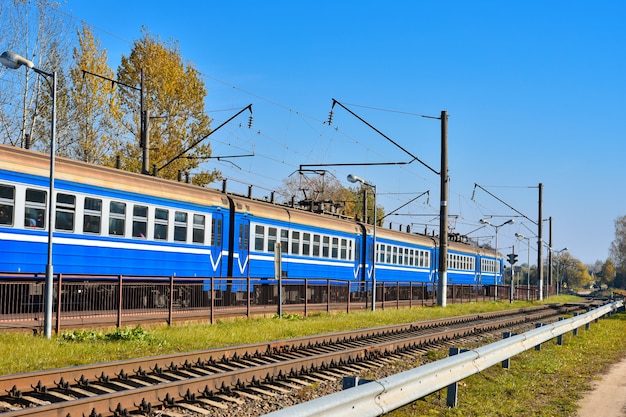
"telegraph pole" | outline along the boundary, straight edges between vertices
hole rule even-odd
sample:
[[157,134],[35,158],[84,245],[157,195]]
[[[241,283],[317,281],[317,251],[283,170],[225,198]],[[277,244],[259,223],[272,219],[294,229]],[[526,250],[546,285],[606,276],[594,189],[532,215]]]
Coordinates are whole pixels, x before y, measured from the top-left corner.
[[447,111],[441,111],[441,158],[440,181],[440,193],[441,197],[440,208],[440,230],[438,278],[438,297],[437,301],[439,306],[445,307],[447,303],[447,258],[448,236],[448,201],[449,197],[448,192],[448,183],[449,179],[448,174],[448,120]]
[[542,253],[542,196],[543,184],[539,182],[538,187],[538,232],[537,236],[538,240],[537,246],[538,258],[537,262],[538,276],[538,280],[539,300],[543,300],[543,276]]

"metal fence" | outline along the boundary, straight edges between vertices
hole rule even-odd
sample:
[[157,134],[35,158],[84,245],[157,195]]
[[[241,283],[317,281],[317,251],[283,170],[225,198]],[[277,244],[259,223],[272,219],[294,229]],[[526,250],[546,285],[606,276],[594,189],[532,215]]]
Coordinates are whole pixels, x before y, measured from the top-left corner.
[[[118,326],[151,322],[168,322],[190,320],[205,320],[212,323],[220,317],[244,317],[290,313],[306,315],[322,311],[351,311],[371,309],[371,287],[362,282],[351,282],[328,279],[283,279],[279,282],[275,280],[248,278],[151,277],[75,275],[54,275],[53,305],[53,328],[58,332],[63,328],[87,326]],[[0,274],[0,328],[31,328],[36,332],[43,326],[45,306],[45,279],[44,275]],[[434,283],[378,282],[376,288],[376,309],[401,308],[436,305],[437,289]],[[447,300],[451,303],[475,302],[509,298],[509,287],[474,285],[450,285],[447,289]],[[537,287],[515,287],[515,300],[537,300]]]

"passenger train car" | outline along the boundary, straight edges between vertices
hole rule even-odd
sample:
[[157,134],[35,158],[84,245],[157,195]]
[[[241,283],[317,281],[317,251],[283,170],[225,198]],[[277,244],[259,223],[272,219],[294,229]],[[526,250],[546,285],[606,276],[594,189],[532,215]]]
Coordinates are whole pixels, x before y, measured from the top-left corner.
[[[219,277],[245,277],[270,279],[274,277],[276,250],[280,251],[283,277],[331,279],[368,282],[371,278],[374,264],[377,282],[396,281],[436,283],[438,256],[438,238],[377,227],[376,235],[376,259],[374,263],[373,230],[371,225],[340,217],[316,213],[197,186],[85,163],[64,158],[55,158],[55,220],[53,261],[55,273],[144,276]],[[47,257],[47,207],[49,187],[49,154],[0,145],[0,272],[44,273]],[[448,283],[453,284],[492,284],[502,282],[502,256],[494,257],[492,252],[466,244],[450,242],[448,254]]]

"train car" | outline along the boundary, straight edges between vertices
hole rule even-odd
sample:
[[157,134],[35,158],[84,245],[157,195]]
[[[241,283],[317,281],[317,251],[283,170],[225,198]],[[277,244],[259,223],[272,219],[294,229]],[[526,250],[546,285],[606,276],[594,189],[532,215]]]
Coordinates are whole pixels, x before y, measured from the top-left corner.
[[[374,226],[335,215],[321,214],[196,186],[57,157],[56,163],[54,206],[55,221],[53,261],[55,273],[148,276],[222,277],[219,289],[237,292],[229,278],[275,278],[275,258],[280,255],[283,277],[305,279],[331,279],[365,283],[372,279],[372,268],[375,263],[377,280],[384,282],[435,282],[437,278],[438,238],[378,228],[374,252]],[[0,254],[0,272],[45,273],[48,232],[49,154],[0,145]],[[448,257],[449,282],[455,284],[467,283],[490,284],[502,282],[502,257],[467,244],[450,242]]]
[[249,232],[245,238],[234,237],[239,244],[233,251],[233,259],[238,261],[234,265],[233,276],[246,276],[267,278],[275,276],[275,258],[279,249],[282,268],[282,277],[291,278],[315,278],[349,280],[355,280],[360,273],[360,262],[359,249],[361,245],[361,227],[353,221],[343,220],[330,216],[317,214],[283,206],[232,196],[235,214],[233,230]]
[[378,227],[376,239],[377,248],[376,266],[376,280],[380,282],[390,281],[418,282],[433,283],[436,279],[436,271],[437,265],[436,250],[439,242],[434,238],[422,235],[403,232]]
[[[227,198],[217,193],[187,184],[173,182],[62,158],[56,158],[55,171],[55,220],[53,260],[55,273],[74,274],[102,274],[152,276],[156,275],[201,276],[226,276],[228,261],[228,242],[222,238],[227,235],[230,207]],[[0,146],[0,268],[2,272],[44,273],[47,261],[49,170],[49,155],[7,146]]]

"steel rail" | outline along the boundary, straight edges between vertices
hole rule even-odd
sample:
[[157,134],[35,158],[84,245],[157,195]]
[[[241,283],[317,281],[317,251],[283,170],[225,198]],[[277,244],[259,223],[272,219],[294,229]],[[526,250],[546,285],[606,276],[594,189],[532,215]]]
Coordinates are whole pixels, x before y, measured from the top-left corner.
[[581,315],[538,328],[476,349],[467,351],[396,375],[359,386],[264,415],[264,417],[290,417],[296,415],[300,417],[322,417],[330,415],[334,417],[347,417],[351,416],[372,417],[383,415],[472,375],[482,371],[502,361],[557,337],[623,307],[623,301],[616,301]]
[[[194,401],[200,394],[218,392],[225,387],[234,387],[250,384],[254,385],[264,380],[282,379],[298,370],[304,369],[313,372],[319,369],[324,369],[333,364],[357,363],[369,358],[375,358],[387,353],[435,342],[487,331],[545,317],[548,314],[556,314],[554,310],[541,310],[528,316],[500,319],[494,322],[477,324],[470,322],[462,328],[445,330],[437,333],[414,335],[404,339],[400,333],[388,332],[388,341],[371,342],[366,346],[356,343],[356,346],[337,351],[323,352],[315,356],[306,356],[293,358],[276,362],[253,365],[246,368],[226,370],[220,369],[220,364],[204,367],[202,372],[193,369],[183,370],[188,376],[178,375],[176,370],[164,370],[158,375],[151,378],[156,379],[167,377],[175,380],[161,382],[154,385],[89,396],[86,389],[70,387],[65,391],[87,397],[2,413],[3,417],[46,415],[56,416],[102,414],[116,410],[135,409],[143,407],[152,407],[156,404],[171,405],[178,401]],[[234,368],[241,366],[234,362],[230,366]]]
[[195,360],[206,361],[212,359],[219,360],[223,358],[241,357],[247,354],[252,356],[256,353],[279,352],[301,346],[333,343],[370,336],[375,333],[389,333],[434,328],[496,317],[504,317],[521,313],[547,310],[554,307],[548,306],[538,306],[529,308],[490,312],[452,317],[362,330],[354,330],[335,333],[302,337],[286,340],[240,345],[199,351],[170,354],[111,362],[85,365],[68,368],[55,369],[9,375],[0,375],[0,392],[16,391],[23,392],[31,390],[36,386],[54,387],[62,378],[66,381],[76,381],[87,378],[91,380],[100,378],[103,374],[110,377],[125,373],[134,372],[139,369],[168,368],[172,363],[182,367],[192,356]]

